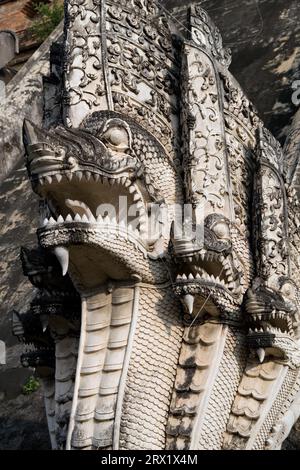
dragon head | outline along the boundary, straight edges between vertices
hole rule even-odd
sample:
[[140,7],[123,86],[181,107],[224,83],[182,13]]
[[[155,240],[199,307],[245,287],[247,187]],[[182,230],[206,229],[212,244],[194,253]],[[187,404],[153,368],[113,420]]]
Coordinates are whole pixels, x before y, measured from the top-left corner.
[[271,356],[292,363],[300,360],[298,342],[300,337],[299,306],[299,290],[294,282],[286,278],[281,278],[278,291],[261,285],[258,279],[247,293],[246,306],[248,317],[249,327],[248,342],[251,349],[257,352],[260,361],[263,362],[266,356]]
[[204,218],[204,232],[199,232],[201,236],[197,239],[197,228],[193,227],[195,235],[193,239],[173,240],[174,251],[178,265],[178,274],[175,286],[175,292],[183,301],[187,312],[194,317],[201,314],[200,318],[206,315],[217,317],[221,314],[226,315],[226,312],[238,312],[242,303],[244,294],[248,287],[250,263],[247,257],[249,250],[248,242],[244,234],[240,233],[236,226],[221,214],[210,214]]
[[[169,227],[172,221],[168,208],[170,204],[181,201],[182,197],[179,176],[176,166],[156,139],[131,119],[117,113],[105,111],[95,113],[88,117],[78,129],[74,130],[59,126],[49,131],[40,130],[26,121],[24,128],[24,139],[27,152],[27,165],[34,190],[46,202],[41,227],[38,232],[40,242],[43,247],[52,249],[62,266],[63,274],[67,273],[71,259],[72,271],[78,282],[86,288],[93,288],[95,282],[102,283],[109,279],[117,280],[138,279],[150,282],[162,282],[168,280],[169,276],[168,268],[161,259],[167,252],[169,240]],[[167,231],[163,230],[158,233],[151,229],[150,215],[152,207],[166,208]],[[163,233],[167,233],[164,239]]]

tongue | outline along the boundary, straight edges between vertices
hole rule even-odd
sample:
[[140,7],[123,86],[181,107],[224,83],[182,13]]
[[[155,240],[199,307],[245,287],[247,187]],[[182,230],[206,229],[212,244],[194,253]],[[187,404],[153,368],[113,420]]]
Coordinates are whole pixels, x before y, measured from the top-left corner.
[[77,214],[81,216],[86,215],[89,220],[93,218],[93,215],[91,211],[88,206],[84,203],[80,201],[76,200],[66,199],[65,202],[66,206],[72,210],[75,216]]

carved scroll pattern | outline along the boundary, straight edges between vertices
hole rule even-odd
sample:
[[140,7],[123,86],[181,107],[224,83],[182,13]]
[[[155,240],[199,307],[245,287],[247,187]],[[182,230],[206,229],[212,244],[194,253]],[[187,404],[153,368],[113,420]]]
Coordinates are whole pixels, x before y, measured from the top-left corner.
[[230,204],[229,199],[228,183],[226,173],[226,155],[222,117],[218,99],[217,77],[211,60],[202,52],[194,47],[186,46],[185,50],[186,58],[183,76],[183,96],[182,121],[184,128],[184,140],[185,144],[183,150],[184,155],[185,181],[189,200],[196,205],[205,207],[207,212],[228,212]]
[[255,224],[256,226],[257,260],[258,270],[259,274],[269,287],[278,288],[278,281],[281,276],[289,277],[289,245],[287,219],[287,211],[285,190],[282,179],[278,171],[278,148],[274,147],[273,143],[267,131],[262,131],[260,139],[260,154],[258,171],[256,179],[256,199],[254,204],[256,216]]
[[178,113],[179,63],[176,48],[166,21],[159,11],[154,2],[148,2],[144,9],[141,2],[133,2],[132,6],[124,3],[116,8],[115,2],[107,0],[107,63],[109,70],[109,81],[112,91],[113,106],[116,111],[124,112],[157,136],[169,153],[174,153],[174,148],[178,147],[177,139]]
[[81,120],[92,108],[96,108],[105,103],[100,97],[105,97],[105,82],[103,74],[103,65],[101,57],[101,1],[93,0],[70,0],[67,5],[66,19],[67,31],[67,35],[65,45],[65,76],[64,107],[66,118],[68,125],[77,127]]
[[231,53],[229,49],[223,47],[222,37],[218,29],[209,17],[206,11],[202,9],[199,5],[191,5],[190,10],[191,33],[193,41],[203,47],[213,56],[213,58],[227,68],[231,62]]
[[256,133],[258,128],[262,123],[257,114],[257,111],[252,103],[250,102],[241,88],[229,71],[219,73],[223,91],[223,98],[226,126],[247,148],[255,150],[256,138]]
[[65,54],[65,113],[66,121],[69,126],[77,127],[89,113],[99,110],[115,110],[130,116],[156,135],[169,153],[174,153],[174,147],[178,147],[178,131],[177,133],[179,63],[176,50],[167,23],[154,3],[137,0],[117,3],[109,0],[84,0],[76,1],[72,0],[68,2],[67,19],[68,30]]

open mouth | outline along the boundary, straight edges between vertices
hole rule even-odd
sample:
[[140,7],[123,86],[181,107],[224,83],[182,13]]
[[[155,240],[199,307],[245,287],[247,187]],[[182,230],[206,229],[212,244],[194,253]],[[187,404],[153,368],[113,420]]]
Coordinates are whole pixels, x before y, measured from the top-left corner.
[[237,294],[241,292],[242,288],[239,281],[239,277],[233,268],[228,256],[212,252],[205,250],[203,250],[198,253],[191,255],[185,255],[180,259],[182,268],[179,268],[179,273],[176,280],[177,283],[195,283],[199,285],[205,285],[224,290],[231,294]]
[[286,334],[294,336],[294,322],[293,317],[287,313],[283,312],[273,312],[275,313],[256,314],[252,314],[252,317],[250,321],[249,333],[252,335],[265,335],[266,333],[271,334]]
[[101,229],[107,226],[118,228],[122,233],[127,231],[134,237],[139,239],[143,244],[147,238],[147,199],[145,202],[145,192],[137,182],[133,183],[127,176],[113,177],[104,176],[86,171],[77,171],[70,175],[58,174],[39,177],[36,191],[47,200],[47,205],[42,212],[41,216],[41,227],[48,229],[56,225],[83,224],[91,224]]
[[154,277],[158,281],[167,277],[167,268],[153,274],[151,263],[162,258],[166,252],[168,240],[164,240],[151,230],[150,211],[153,204],[148,189],[141,181],[127,174],[114,174],[109,176],[88,170],[82,169],[67,173],[63,171],[52,174],[46,173],[31,177],[35,191],[42,199],[40,211],[41,218],[38,235],[41,246],[52,251],[60,263],[63,276],[69,271],[73,281],[76,275],[78,289],[92,289],[110,279],[120,281],[131,279],[147,279],[150,283]]

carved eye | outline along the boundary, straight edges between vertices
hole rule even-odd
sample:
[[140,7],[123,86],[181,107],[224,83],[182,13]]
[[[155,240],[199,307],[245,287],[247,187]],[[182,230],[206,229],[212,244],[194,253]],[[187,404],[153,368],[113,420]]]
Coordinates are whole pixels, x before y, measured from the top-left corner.
[[290,299],[295,299],[296,295],[296,288],[293,284],[289,283],[287,283],[282,286],[281,291],[282,295]]
[[216,236],[221,239],[228,239],[230,238],[230,234],[228,225],[224,222],[218,222],[213,228],[213,230]]
[[103,138],[107,144],[108,144],[116,150],[121,151],[119,150],[124,151],[128,149],[129,147],[129,137],[127,132],[125,128],[119,127],[113,127],[109,129],[108,129],[103,136]]

